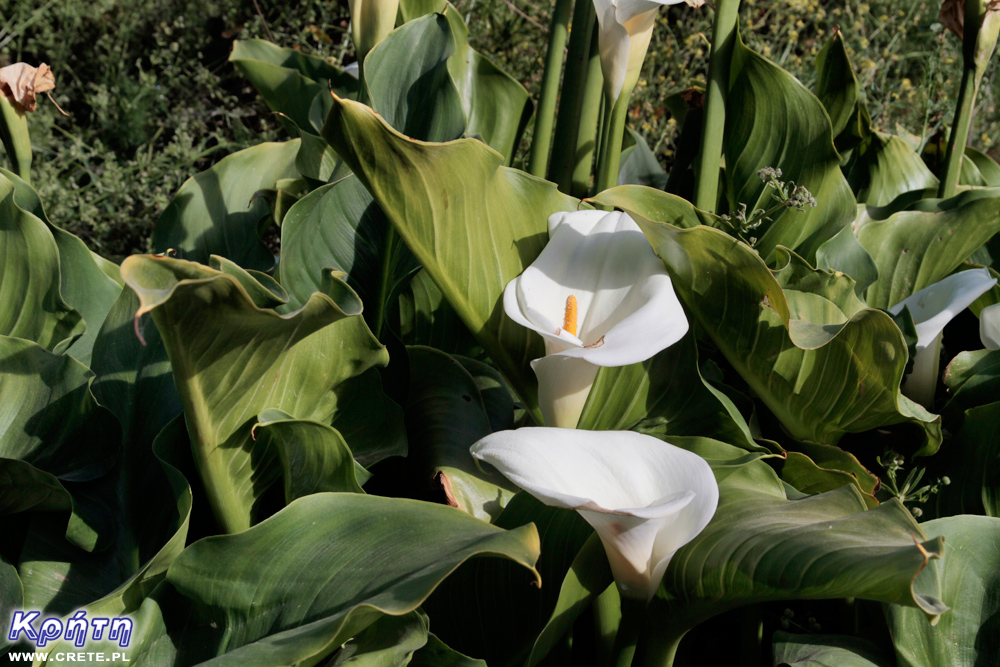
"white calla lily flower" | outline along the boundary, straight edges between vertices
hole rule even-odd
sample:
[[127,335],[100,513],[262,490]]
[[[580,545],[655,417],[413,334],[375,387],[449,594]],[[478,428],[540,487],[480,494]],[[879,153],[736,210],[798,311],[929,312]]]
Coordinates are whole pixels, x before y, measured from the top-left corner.
[[492,465],[511,481],[547,505],[577,510],[594,528],[603,543],[619,590],[625,596],[647,602],[652,598],[674,553],[697,536],[711,520],[719,503],[719,488],[709,464],[698,455],[644,434],[627,431],[592,431],[534,427],[493,433],[471,446],[472,456]]
[[983,309],[980,314],[980,338],[985,348],[992,350],[1000,349],[1000,304],[994,304]]
[[686,2],[693,6],[701,6],[705,0],[594,0],[596,15],[599,25],[598,39],[605,93],[614,103],[623,91],[630,93],[637,81],[650,41],[659,6]]
[[505,287],[504,310],[512,320],[539,333],[545,341],[546,356],[531,362],[539,384],[539,403],[547,426],[575,428],[600,366],[615,367],[644,361],[681,339],[688,329],[688,322],[663,265],[634,221],[625,213],[595,211],[556,213],[548,219],[550,240],[533,264]]
[[913,369],[903,383],[902,393],[926,407],[932,406],[937,380],[942,332],[950,321],[997,282],[985,268],[958,272],[919,291],[889,309],[890,314],[898,315],[905,307],[909,309],[914,322],[918,338]]
[[349,0],[352,33],[358,62],[363,61],[368,52],[382,41],[394,28],[398,10],[399,0]]

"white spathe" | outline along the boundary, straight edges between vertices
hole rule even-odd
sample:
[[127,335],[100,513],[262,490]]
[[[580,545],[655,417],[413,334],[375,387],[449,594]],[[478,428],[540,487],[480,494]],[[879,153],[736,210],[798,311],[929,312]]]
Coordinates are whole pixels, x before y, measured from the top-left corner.
[[397,15],[399,0],[349,0],[352,33],[356,54],[358,61],[363,61],[369,51],[380,43],[394,28]]
[[[511,319],[543,336],[547,355],[531,363],[539,384],[539,404],[547,426],[575,428],[599,368],[621,366],[644,361],[681,339],[688,329],[688,322],[663,265],[637,225],[627,214],[615,212],[582,211],[553,214],[548,221],[550,240],[536,260],[504,289],[504,310]],[[564,329],[567,298],[572,295],[577,300],[577,330],[575,335]]]
[[973,269],[954,274],[917,292],[889,309],[890,314],[897,315],[906,307],[911,313],[918,338],[913,370],[904,381],[901,391],[908,397],[929,408],[933,402],[938,373],[941,338],[944,327],[957,315],[998,282],[986,269]]
[[695,538],[711,520],[718,506],[719,488],[709,464],[698,455],[647,435],[626,431],[593,431],[534,427],[493,433],[472,445],[471,455],[497,468],[504,476],[547,505],[577,510],[594,528],[603,543],[619,590],[623,595],[648,601],[652,598],[674,553]]
[[604,91],[615,102],[623,90],[630,94],[638,78],[648,47],[659,7],[687,1],[691,6],[700,6],[704,0],[594,0],[596,15],[599,25],[599,49],[604,80]]
[[1000,349],[1000,304],[994,304],[983,309],[980,313],[980,338],[985,348],[992,350]]

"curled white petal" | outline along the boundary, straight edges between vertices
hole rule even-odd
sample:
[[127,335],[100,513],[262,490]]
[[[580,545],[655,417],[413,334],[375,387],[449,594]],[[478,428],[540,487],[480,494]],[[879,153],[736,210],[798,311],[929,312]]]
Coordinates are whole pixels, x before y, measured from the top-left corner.
[[673,554],[700,533],[711,519],[718,505],[718,487],[709,465],[699,456],[649,436],[625,431],[588,431],[548,428],[525,428],[494,433],[472,446],[471,455],[496,467],[507,478],[546,504],[578,510],[600,536],[622,594],[647,600],[652,597]]
[[913,369],[902,386],[902,393],[928,408],[932,405],[938,376],[941,335],[946,325],[957,315],[998,282],[986,269],[974,269],[954,274],[917,292],[889,309],[890,314],[897,315],[905,308],[909,309],[914,322],[918,338]]
[[980,334],[981,340],[985,348],[992,350],[1000,349],[1000,303],[987,307],[982,310],[980,314]]

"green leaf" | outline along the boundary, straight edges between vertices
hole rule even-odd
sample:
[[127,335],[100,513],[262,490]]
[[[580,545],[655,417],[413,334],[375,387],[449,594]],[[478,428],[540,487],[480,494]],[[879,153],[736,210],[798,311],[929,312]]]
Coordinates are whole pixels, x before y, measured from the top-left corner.
[[468,29],[460,13],[450,4],[444,9],[444,16],[448,19],[455,43],[455,52],[448,61],[448,67],[459,93],[467,119],[466,136],[477,137],[504,157],[507,165],[511,164],[520,138],[532,114],[533,107],[528,92],[519,82],[469,46],[468,39]]
[[378,369],[372,368],[339,384],[334,390],[336,401],[332,425],[343,437],[350,447],[354,457],[360,465],[369,466],[391,456],[405,456],[407,452],[407,440],[402,407],[384,393]]
[[466,130],[467,121],[458,89],[450,74],[448,65],[449,59],[456,51],[450,23],[442,14],[432,14],[407,23],[394,31],[370,52],[365,61],[364,74],[370,95],[371,105],[391,126],[409,137],[427,141],[447,141],[460,138]]
[[[326,492],[345,492],[364,493],[360,485],[368,478],[363,469],[357,470],[351,451],[339,432],[328,425],[312,421],[293,419],[279,410],[269,409],[258,416],[258,422],[253,428],[253,438],[262,442],[262,446],[278,453],[282,469],[286,505],[298,498],[315,493]],[[362,480],[357,479],[359,473],[365,476]]]
[[434,635],[430,634],[426,645],[415,653],[410,663],[410,667],[487,667],[485,661],[470,658],[450,648]]
[[776,215],[771,223],[766,223],[754,234],[760,238],[757,247],[761,256],[770,261],[777,246],[784,246],[795,251],[808,261],[814,262],[817,249],[856,217],[856,202],[840,169],[840,157],[834,147],[831,122],[821,102],[797,80],[779,67],[753,52],[738,39],[734,46],[727,105],[724,151],[729,209],[734,210],[745,203],[749,212],[757,208],[768,209],[772,206],[771,188],[765,186],[756,173],[764,167],[781,168],[782,179],[807,188],[818,201],[818,206],[802,212],[789,208]]
[[683,339],[644,362],[622,367],[601,369],[587,399],[577,428],[593,430],[625,430],[633,428],[664,438],[671,435],[701,435],[737,443],[752,451],[758,448],[736,406],[723,394],[704,381],[698,367],[698,353],[694,335],[690,331]]
[[54,239],[59,253],[60,292],[67,305],[78,312],[86,322],[86,331],[67,348],[67,352],[86,365],[90,365],[92,348],[102,323],[121,292],[121,282],[118,276],[118,267],[90,251],[80,238],[52,224],[45,213],[37,192],[27,183],[11,172],[0,169],[0,175],[10,181],[14,188],[14,200],[19,208],[32,214],[46,224]]
[[963,194],[948,200],[928,200],[917,205],[931,210],[906,210],[893,213],[884,218],[869,217],[880,213],[869,208],[869,216],[864,216],[855,227],[858,240],[870,254],[877,265],[879,278],[866,292],[866,301],[873,307],[887,309],[920,290],[946,277],[974,251],[1000,230],[1000,218],[997,214],[1000,197],[973,198]]
[[971,147],[967,146],[964,153],[962,173],[959,180],[961,184],[990,187],[1000,186],[1000,165],[989,156]]
[[353,169],[467,327],[473,333],[532,413],[537,415],[535,382],[528,363],[542,355],[541,338],[505,317],[501,301],[504,287],[536,258],[547,240],[547,218],[554,212],[575,210],[578,201],[560,193],[552,184],[502,166],[501,156],[476,140],[461,140],[445,144],[429,144],[412,141],[395,131],[363,105],[337,99],[324,129],[324,136]]
[[817,55],[816,62],[817,75],[816,94],[831,118],[832,132],[837,150],[843,152],[848,151],[870,135],[871,123],[867,107],[863,102],[861,89],[848,57],[843,35],[839,29],[835,29],[832,35]]
[[17,187],[12,180],[0,176],[0,254],[5,258],[0,270],[0,334],[34,341],[48,350],[63,351],[79,336],[84,333],[86,326],[79,312],[66,303],[60,290],[61,279],[59,250],[51,232],[43,221],[17,204]]
[[321,187],[307,195],[290,209],[282,226],[282,253],[279,271],[282,283],[289,292],[293,307],[301,307],[313,292],[320,288],[324,269],[331,268],[347,273],[347,283],[358,293],[366,307],[365,318],[373,331],[380,331],[393,298],[418,267],[416,260],[392,229],[387,219],[359,179],[352,175],[337,182]]
[[891,657],[884,656],[878,646],[869,641],[855,637],[847,636],[810,634],[806,635],[780,632],[775,633],[773,640],[775,667],[896,667]]
[[[22,610],[23,594],[20,580],[17,571],[11,564],[0,558],[0,616],[10,619],[15,611]],[[8,638],[8,633],[1,633],[0,638],[0,653],[14,644]]]
[[472,334],[449,304],[440,290],[424,269],[420,269],[413,277],[401,292],[399,301],[400,339],[407,345],[421,345],[435,348],[451,354],[458,354],[473,357],[481,357],[483,351]]
[[661,191],[666,187],[667,179],[667,174],[646,142],[642,135],[630,128],[626,128],[620,160],[618,183],[645,186]]
[[406,420],[410,453],[425,481],[441,488],[448,503],[478,518],[489,521],[497,517],[518,488],[489,466],[481,466],[468,451],[473,444],[493,431],[487,411],[475,379],[455,358],[432,348],[410,347],[408,353],[411,380],[406,408]]
[[875,130],[852,157],[845,170],[858,202],[874,206],[886,206],[902,194],[913,192],[934,191],[940,182],[912,147],[899,137]]
[[341,97],[356,93],[358,86],[357,79],[321,58],[306,55],[295,49],[282,48],[267,40],[235,40],[229,59],[250,81],[273,111],[284,114],[296,124],[298,128],[317,134],[329,108],[329,89],[335,90]]
[[162,253],[172,249],[185,259],[207,263],[211,254],[220,255],[245,268],[266,271],[274,266],[274,256],[260,238],[261,223],[268,224],[270,212],[265,201],[254,196],[258,191],[275,187],[277,180],[299,176],[295,166],[300,140],[281,143],[264,143],[228,156],[207,170],[187,180],[161,214],[152,238],[156,252]]
[[795,439],[835,445],[843,434],[909,421],[924,430],[926,451],[935,451],[941,440],[940,419],[902,396],[898,391],[907,359],[906,344],[898,328],[887,314],[864,307],[855,295],[853,280],[834,273],[814,270],[798,258],[785,253],[787,264],[773,276],[753,249],[722,232],[702,226],[685,230],[639,218],[638,223],[663,261],[688,312],[709,335],[728,360]]
[[329,422],[337,405],[333,387],[375,365],[385,365],[388,356],[359,317],[360,301],[345,283],[331,276],[324,291],[313,295],[300,310],[283,315],[255,306],[241,282],[229,275],[191,262],[155,256],[132,256],[122,264],[122,276],[139,297],[141,306],[135,317],[151,313],[168,352],[187,419],[195,460],[217,519],[228,532],[244,530],[254,522],[257,500],[276,479],[275,452],[255,443],[251,432],[256,416],[268,408],[280,409],[294,418]]
[[593,534],[592,528],[575,511],[547,506],[523,491],[513,498],[495,522],[498,527],[513,529],[533,522],[540,536],[542,557],[538,564],[543,586],[537,587],[530,577],[513,563],[496,560],[481,560],[466,564],[438,589],[425,605],[438,636],[461,653],[483,659],[492,667],[520,667],[528,656],[534,641],[552,614],[559,595],[559,582],[563,581],[577,556]]
[[[136,667],[185,666],[204,663],[213,666],[271,667],[275,665],[315,664],[383,617],[412,613],[460,564],[475,556],[492,555],[510,559],[532,572],[539,553],[539,536],[533,525],[505,531],[446,507],[423,502],[347,493],[323,493],[300,498],[271,518],[242,533],[204,539],[187,548],[171,565],[166,580],[133,616],[136,625],[126,664]],[[113,650],[109,644],[94,643],[92,651]]]
[[949,417],[954,417],[957,421],[961,421],[963,412],[971,408],[985,405],[997,401],[997,392],[1000,387],[1000,351],[992,350],[977,350],[963,352],[956,356],[946,368],[944,374],[944,381],[950,390],[950,398],[942,412]]
[[884,606],[887,621],[892,635],[899,667],[922,667],[926,665],[948,665],[952,667],[976,667],[993,663],[1000,652],[1000,635],[995,631],[1000,605],[996,574],[1000,566],[1000,519],[989,517],[959,516],[939,519],[922,524],[923,531],[939,540],[943,538],[947,547],[941,578],[942,598],[953,607],[934,628],[919,611],[894,604]]
[[630,185],[623,185],[603,191],[586,202],[621,209],[626,212],[653,220],[663,221],[680,228],[687,228],[702,225],[722,228],[726,226],[717,216],[697,209],[688,201],[676,195],[642,186]]
[[428,14],[443,11],[448,0],[400,0],[396,22],[398,26]]
[[862,295],[866,289],[878,279],[878,268],[874,260],[865,248],[860,244],[854,231],[851,227],[845,227],[832,238],[826,242],[816,251],[816,268],[821,269],[839,271],[851,277],[855,282],[855,290],[858,295]]
[[395,667],[410,663],[414,653],[426,644],[429,636],[429,620],[426,615],[417,610],[401,616],[384,616],[342,646],[327,667]]
[[773,482],[762,483],[760,463],[744,465],[720,481],[720,502],[714,518],[702,533],[676,553],[666,571],[659,596],[653,600],[649,612],[655,633],[649,633],[648,655],[671,655],[685,633],[703,620],[742,605],[774,600],[854,597],[907,605],[934,620],[948,608],[941,602],[938,568],[930,561],[941,557],[944,547],[942,539],[925,539],[909,511],[895,499],[868,511],[860,493],[852,485],[798,500],[788,500],[775,494]]

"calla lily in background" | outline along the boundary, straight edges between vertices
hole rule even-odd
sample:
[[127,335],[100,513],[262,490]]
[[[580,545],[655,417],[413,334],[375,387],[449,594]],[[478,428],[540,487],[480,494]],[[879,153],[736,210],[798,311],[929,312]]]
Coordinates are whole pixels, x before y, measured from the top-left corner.
[[663,5],[677,4],[683,1],[694,7],[701,6],[705,0],[593,0],[599,25],[599,46],[605,93],[614,103],[624,90],[629,95],[636,84],[649,45],[658,9]]
[[548,221],[550,241],[532,265],[505,287],[504,308],[507,315],[516,322],[539,333],[545,341],[546,356],[531,362],[539,384],[539,404],[547,426],[575,428],[600,366],[615,367],[644,361],[676,342],[688,331],[688,322],[663,265],[634,221],[627,214],[615,212],[580,211],[554,214]]
[[932,405],[937,380],[942,332],[945,326],[957,315],[998,282],[984,268],[959,272],[921,290],[888,310],[894,315],[898,315],[905,307],[909,309],[914,322],[918,338],[913,369],[903,383],[902,393],[928,408]]
[[983,309],[980,314],[980,337],[983,344],[986,349],[995,350],[1000,349],[1000,304],[994,304]]
[[495,466],[508,479],[547,505],[574,509],[593,526],[605,548],[618,587],[623,596],[648,602],[654,595],[674,553],[697,536],[711,520],[718,506],[719,489],[709,464],[697,455],[647,435],[626,431],[589,431],[535,427],[493,433],[471,446],[471,456]]
[[398,8],[399,0],[349,0],[353,38],[355,46],[357,61],[362,62],[369,51],[381,42],[394,29]]

